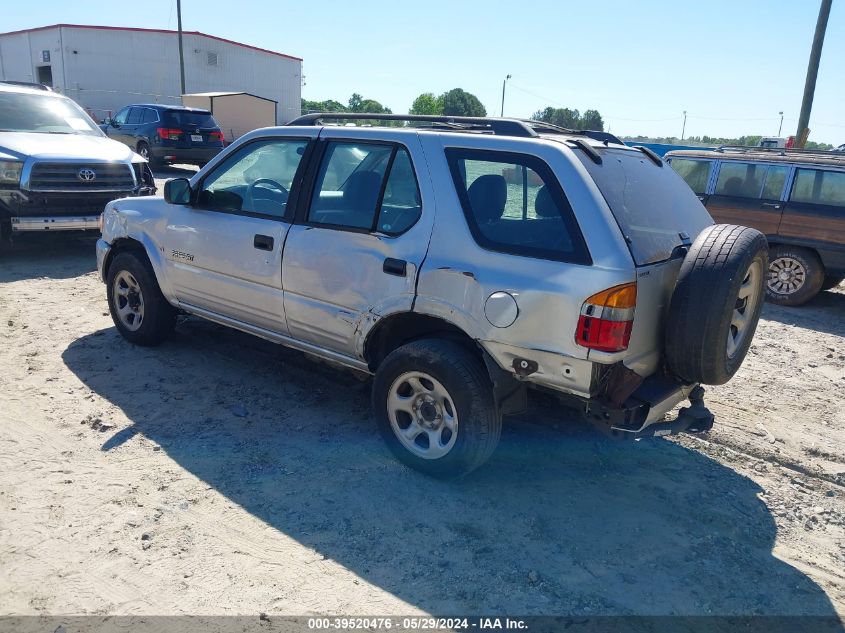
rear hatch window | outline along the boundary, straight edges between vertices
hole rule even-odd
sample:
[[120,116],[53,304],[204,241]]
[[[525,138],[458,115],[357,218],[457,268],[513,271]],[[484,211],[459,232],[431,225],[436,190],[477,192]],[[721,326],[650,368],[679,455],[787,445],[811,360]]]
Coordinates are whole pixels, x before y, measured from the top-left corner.
[[598,146],[596,150],[603,159],[601,164],[595,164],[585,152],[578,149],[574,151],[594,180],[611,210],[626,240],[635,263],[640,266],[656,263],[670,258],[674,249],[687,241],[684,236],[693,241],[705,227],[713,223],[712,218],[687,184],[668,164],[657,165],[639,150],[630,149],[605,148]]
[[167,125],[180,128],[218,128],[217,123],[211,114],[207,112],[195,112],[187,111],[169,110],[164,112],[164,121]]

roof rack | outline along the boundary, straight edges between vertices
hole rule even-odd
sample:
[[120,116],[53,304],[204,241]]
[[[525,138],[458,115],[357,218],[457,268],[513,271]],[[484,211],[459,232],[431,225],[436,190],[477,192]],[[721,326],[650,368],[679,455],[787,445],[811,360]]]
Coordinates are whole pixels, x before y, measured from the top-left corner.
[[774,153],[782,155],[794,154],[808,156],[817,155],[841,158],[845,158],[845,154],[841,151],[793,148],[756,147],[754,146],[745,146],[723,145],[714,150],[718,152],[726,152],[724,151],[743,153],[759,152],[766,153]]
[[613,143],[624,144],[617,137],[605,132],[572,130],[548,123],[539,121],[510,118],[396,114],[337,112],[313,113],[300,116],[287,124],[291,126],[316,126],[327,120],[342,120],[351,121],[360,120],[416,122],[428,123],[430,128],[443,130],[475,132],[514,137],[533,138],[543,133],[577,135],[595,139],[605,143]]

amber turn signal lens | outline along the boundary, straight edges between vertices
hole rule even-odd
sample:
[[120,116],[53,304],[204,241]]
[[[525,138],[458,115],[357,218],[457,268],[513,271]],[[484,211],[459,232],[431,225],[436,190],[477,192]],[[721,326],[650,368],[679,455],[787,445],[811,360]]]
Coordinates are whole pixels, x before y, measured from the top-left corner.
[[595,294],[588,298],[585,303],[603,307],[624,309],[636,307],[637,287],[636,283],[629,283],[616,286]]

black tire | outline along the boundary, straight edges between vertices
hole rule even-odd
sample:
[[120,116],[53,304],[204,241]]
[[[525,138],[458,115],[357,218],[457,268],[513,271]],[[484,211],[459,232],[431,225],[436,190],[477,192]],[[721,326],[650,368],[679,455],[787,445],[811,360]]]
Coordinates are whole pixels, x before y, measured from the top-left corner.
[[821,287],[821,291],[829,290],[834,288],[841,284],[845,279],[838,275],[826,275]]
[[[714,225],[704,230],[696,239],[683,262],[670,303],[665,336],[666,361],[670,370],[686,382],[718,385],[727,382],[738,370],[749,349],[763,305],[764,281],[768,265],[768,248],[765,236],[755,229],[733,225]],[[751,295],[740,300],[740,288]],[[734,324],[736,319],[743,323],[740,331]]]
[[[403,345],[388,355],[376,371],[372,392],[373,408],[380,433],[396,458],[408,466],[433,477],[447,479],[463,476],[479,467],[490,457],[499,441],[501,433],[502,417],[495,403],[492,384],[483,362],[462,345],[452,341],[437,339],[423,339]],[[394,430],[387,399],[397,382],[411,372],[419,372],[437,381],[447,392],[452,402],[443,408],[457,415],[457,433],[451,448],[442,456],[430,459],[419,456],[406,447],[397,434],[402,428],[401,424]],[[393,417],[398,420],[400,416],[393,412]],[[427,439],[422,443],[431,445]],[[399,383],[400,388],[408,384]],[[428,432],[422,429],[421,435]]]
[[[116,254],[110,264],[107,275],[107,298],[110,312],[116,327],[122,336],[133,344],[144,346],[155,346],[167,339],[173,331],[176,323],[176,309],[167,302],[162,294],[151,265],[145,255],[132,251],[127,251]],[[128,273],[135,281],[139,289],[135,301],[140,297],[142,308],[142,317],[136,329],[124,322],[119,313],[131,299],[127,297],[120,296],[115,292],[116,280],[124,273]]]
[[791,306],[800,306],[815,297],[821,290],[825,279],[823,266],[817,254],[809,249],[787,245],[776,245],[771,247],[769,259],[769,272],[767,276],[766,294],[767,300],[778,305]]

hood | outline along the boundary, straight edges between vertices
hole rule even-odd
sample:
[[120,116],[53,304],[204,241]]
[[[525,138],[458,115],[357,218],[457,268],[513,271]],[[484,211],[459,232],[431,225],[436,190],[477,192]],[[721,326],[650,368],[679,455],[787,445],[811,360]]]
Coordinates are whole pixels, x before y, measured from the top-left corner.
[[7,156],[16,159],[23,160],[29,157],[41,159],[76,159],[102,161],[138,162],[142,160],[126,145],[102,136],[74,134],[56,134],[17,132],[0,132],[0,158]]

